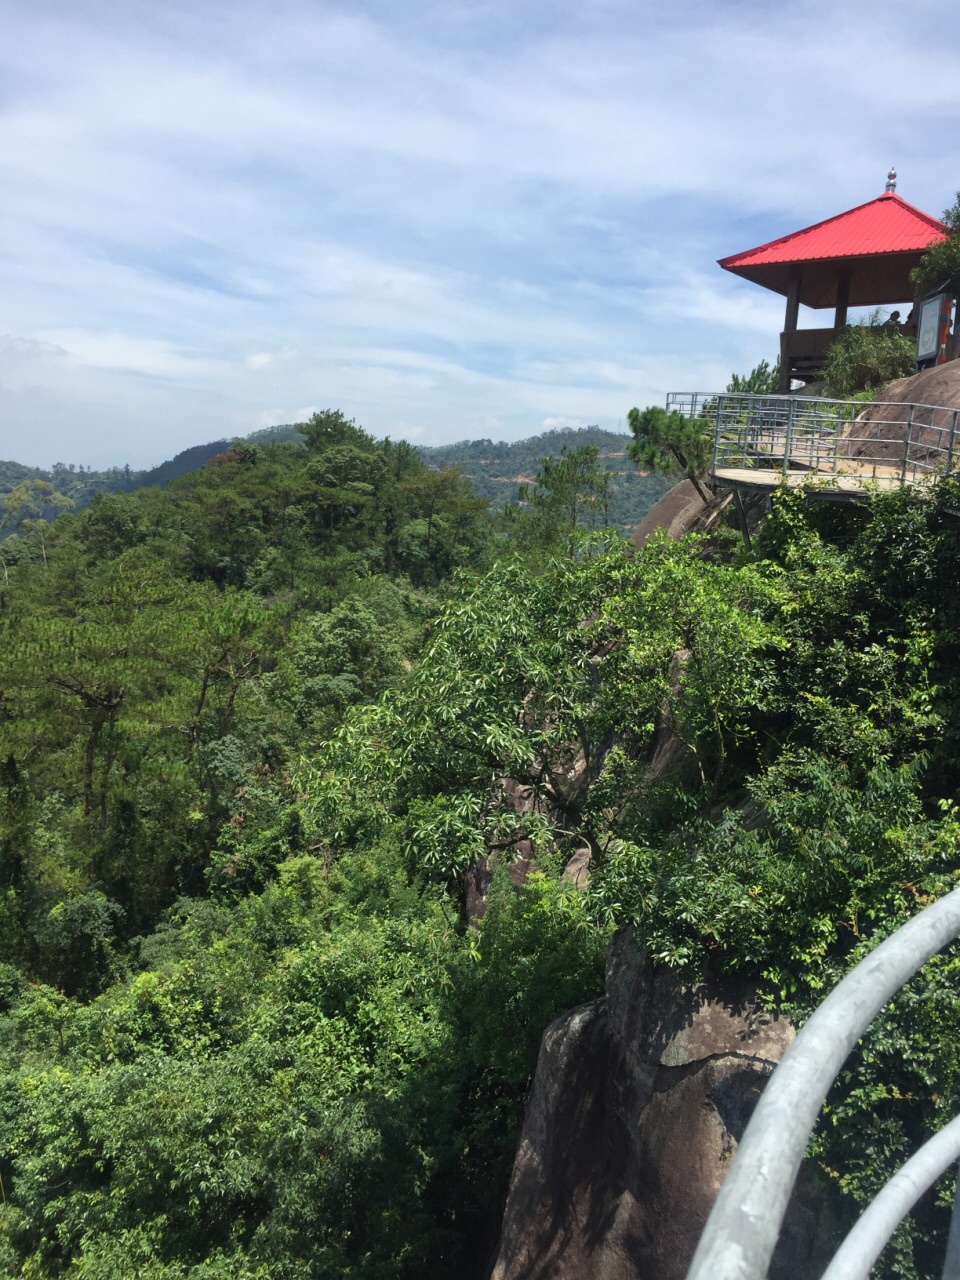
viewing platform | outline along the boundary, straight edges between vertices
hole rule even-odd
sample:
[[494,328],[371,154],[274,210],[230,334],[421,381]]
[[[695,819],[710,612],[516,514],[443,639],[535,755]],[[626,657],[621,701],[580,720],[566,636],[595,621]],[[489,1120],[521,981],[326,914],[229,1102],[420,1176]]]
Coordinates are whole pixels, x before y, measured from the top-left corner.
[[713,487],[744,491],[771,491],[781,486],[811,485],[821,497],[841,500],[861,496],[867,491],[925,484],[956,472],[960,410],[931,405],[888,402],[856,402],[787,395],[681,392],[668,395],[666,409],[703,423],[715,440],[710,474]]

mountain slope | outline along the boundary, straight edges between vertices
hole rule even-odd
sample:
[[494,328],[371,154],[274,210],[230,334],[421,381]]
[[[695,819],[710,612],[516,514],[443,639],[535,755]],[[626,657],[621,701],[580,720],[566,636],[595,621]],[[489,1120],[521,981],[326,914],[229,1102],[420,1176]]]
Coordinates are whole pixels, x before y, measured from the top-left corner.
[[[670,485],[664,479],[638,471],[624,454],[628,436],[591,427],[550,431],[519,441],[464,440],[451,445],[418,448],[421,458],[433,471],[456,466],[469,480],[477,496],[488,498],[497,507],[516,501],[518,484],[534,480],[544,458],[592,445],[598,446],[600,464],[614,475],[611,523],[628,526],[637,524]],[[97,493],[130,491],[142,487],[162,486],[181,475],[197,470],[230,446],[231,440],[221,439],[187,448],[156,467],[140,471],[117,467],[99,471],[57,463],[51,470],[27,467],[12,461],[0,461],[0,499],[24,479],[43,480],[72,500],[75,511],[85,508]],[[302,441],[296,424],[286,424],[252,432],[245,440],[256,445]]]

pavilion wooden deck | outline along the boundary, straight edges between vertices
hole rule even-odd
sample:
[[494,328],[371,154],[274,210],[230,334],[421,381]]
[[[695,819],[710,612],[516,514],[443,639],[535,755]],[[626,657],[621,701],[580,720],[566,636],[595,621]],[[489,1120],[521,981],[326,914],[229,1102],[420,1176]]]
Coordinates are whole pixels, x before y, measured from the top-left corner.
[[838,496],[862,496],[869,488],[882,489],[899,488],[903,483],[898,471],[881,473],[875,469],[839,474],[829,474],[806,470],[791,470],[785,473],[779,469],[724,468],[716,468],[711,475],[716,487],[758,491],[771,491],[783,486],[790,488],[815,488],[825,496],[834,494]]

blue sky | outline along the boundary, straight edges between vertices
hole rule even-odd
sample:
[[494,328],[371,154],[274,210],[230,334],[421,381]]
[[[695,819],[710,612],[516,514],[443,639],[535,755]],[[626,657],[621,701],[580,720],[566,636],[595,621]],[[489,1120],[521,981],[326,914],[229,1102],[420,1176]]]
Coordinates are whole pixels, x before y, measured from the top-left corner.
[[32,464],[152,465],[191,445],[338,407],[374,433],[434,444],[481,435],[514,440],[560,424],[621,427],[631,406],[660,402],[669,389],[714,389],[776,351],[783,300],[719,270],[714,261],[879,195],[890,163],[899,169],[899,194],[935,215],[951,204],[960,182],[960,36],[953,4],[873,0],[799,0],[795,3],[495,0],[215,3],[204,0],[4,0],[0,51],[0,186],[5,232],[0,247],[0,456]]

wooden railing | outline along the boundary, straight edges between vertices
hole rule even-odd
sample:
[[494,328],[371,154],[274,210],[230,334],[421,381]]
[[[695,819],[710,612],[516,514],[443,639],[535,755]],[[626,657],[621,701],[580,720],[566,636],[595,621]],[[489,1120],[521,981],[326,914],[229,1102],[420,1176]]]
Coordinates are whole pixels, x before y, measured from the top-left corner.
[[[788,387],[790,377],[809,382],[819,377],[823,370],[829,348],[844,331],[844,326],[836,327],[801,329],[782,332],[780,336],[780,350],[781,366],[785,380],[780,386]],[[912,324],[898,324],[889,326],[890,331],[903,334],[912,340],[916,338],[916,327]]]

